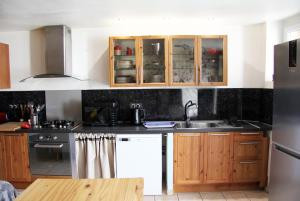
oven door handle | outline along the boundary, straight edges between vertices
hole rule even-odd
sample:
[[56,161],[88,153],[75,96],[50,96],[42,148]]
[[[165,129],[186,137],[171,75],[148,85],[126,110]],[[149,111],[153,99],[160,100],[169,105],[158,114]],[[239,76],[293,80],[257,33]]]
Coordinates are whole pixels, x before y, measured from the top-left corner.
[[52,148],[59,149],[63,147],[63,144],[41,144],[37,143],[36,145],[35,143],[33,147],[36,148]]

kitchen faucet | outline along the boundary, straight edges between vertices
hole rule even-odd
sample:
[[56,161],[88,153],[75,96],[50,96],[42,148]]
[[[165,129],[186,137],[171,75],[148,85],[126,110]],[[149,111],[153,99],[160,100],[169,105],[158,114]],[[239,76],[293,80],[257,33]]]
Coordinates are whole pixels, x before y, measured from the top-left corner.
[[185,105],[185,114],[184,118],[186,122],[187,127],[190,123],[190,118],[189,111],[190,107],[194,106],[198,107],[197,104],[192,102],[192,100],[189,100]]

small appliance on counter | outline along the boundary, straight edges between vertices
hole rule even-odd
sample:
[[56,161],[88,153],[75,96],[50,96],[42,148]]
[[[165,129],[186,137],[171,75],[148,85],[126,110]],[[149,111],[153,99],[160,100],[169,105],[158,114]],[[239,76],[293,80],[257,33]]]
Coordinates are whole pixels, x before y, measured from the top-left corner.
[[84,107],[83,116],[83,125],[86,126],[116,126],[118,123],[118,121],[119,105],[117,101],[114,101],[110,102],[102,103],[102,106],[90,106]]
[[145,116],[145,111],[142,107],[141,105],[137,104],[133,106],[132,105],[131,112],[131,120],[133,125],[140,125],[144,122]]

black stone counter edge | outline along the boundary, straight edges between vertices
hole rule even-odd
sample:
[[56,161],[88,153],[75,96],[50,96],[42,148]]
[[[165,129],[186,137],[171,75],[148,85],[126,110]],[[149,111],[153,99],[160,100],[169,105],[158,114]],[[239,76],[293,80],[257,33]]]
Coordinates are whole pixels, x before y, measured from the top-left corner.
[[[45,129],[19,129],[14,132],[17,133],[105,133],[128,134],[140,134],[149,133],[147,134],[154,133],[152,134],[159,133],[190,133],[213,132],[247,132],[268,131],[272,130],[272,126],[267,124],[257,122],[259,123],[254,124],[260,128],[249,125],[242,128],[209,128],[195,129],[175,128],[177,127],[171,128],[158,128],[148,129],[142,126],[123,126],[117,127],[119,126],[113,127],[87,127],[79,126],[71,130],[67,129],[63,130]],[[3,133],[9,133],[7,132],[0,132]]]

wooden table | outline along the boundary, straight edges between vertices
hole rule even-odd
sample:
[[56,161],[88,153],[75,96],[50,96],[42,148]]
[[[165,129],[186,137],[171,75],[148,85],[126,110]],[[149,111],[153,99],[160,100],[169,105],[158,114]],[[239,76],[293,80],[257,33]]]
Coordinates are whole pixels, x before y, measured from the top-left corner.
[[143,178],[134,178],[132,179],[38,179],[32,184],[18,197],[17,197],[16,201],[87,201],[85,200],[94,201],[143,201]]

